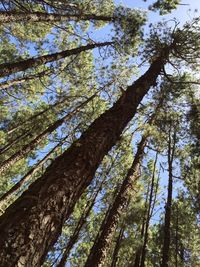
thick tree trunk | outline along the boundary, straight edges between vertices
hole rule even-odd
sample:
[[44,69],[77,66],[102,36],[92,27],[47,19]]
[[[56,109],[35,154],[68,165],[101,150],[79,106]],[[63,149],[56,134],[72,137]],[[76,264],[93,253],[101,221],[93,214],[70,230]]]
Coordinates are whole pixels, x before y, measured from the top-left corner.
[[71,118],[83,107],[97,95],[95,94],[89,98],[84,102],[82,103],[72,111],[63,117],[64,118],[59,119],[51,125],[40,134],[36,137],[29,143],[25,145],[18,151],[9,158],[0,164],[0,173],[4,172],[6,170],[12,165],[14,164],[21,159],[26,156],[38,146],[45,138],[60,126],[67,120]]
[[112,205],[105,217],[102,223],[98,234],[89,255],[87,260],[84,266],[87,267],[98,267],[102,266],[106,256],[108,250],[111,244],[111,239],[119,221],[120,216],[122,212],[128,201],[129,195],[128,193],[131,191],[133,185],[138,177],[138,172],[142,157],[144,153],[144,149],[146,142],[147,138],[144,136],[138,146],[138,149],[131,167],[129,170],[127,175],[123,182],[119,192],[116,196]]
[[149,225],[151,217],[152,212],[151,211],[152,209],[153,195],[155,183],[155,177],[156,167],[157,159],[157,155],[156,153],[156,158],[154,162],[153,173],[151,181],[150,194],[149,196],[148,207],[147,215],[145,224],[144,239],[142,249],[141,256],[140,267],[144,267],[145,266],[146,250],[147,245],[148,241],[149,233]]
[[83,133],[79,140],[73,144],[70,148],[55,160],[47,169],[43,176],[31,185],[27,191],[9,207],[0,219],[0,230],[1,234],[0,245],[0,258],[4,267],[10,267],[22,263],[26,266],[34,266],[36,267],[41,265],[48,251],[56,241],[61,232],[62,226],[71,213],[76,202],[88,185],[92,180],[96,170],[104,157],[120,138],[121,133],[135,114],[138,106],[151,87],[155,82],[167,59],[170,48],[163,50],[163,54],[155,60],[145,74],[140,77],[133,85],[129,86],[126,91],[112,107],[92,123],[88,130]]
[[101,43],[87,44],[87,45],[56,53],[42,56],[35,58],[31,58],[27,59],[17,62],[10,63],[0,64],[0,77],[2,77],[13,74],[20,71],[24,71],[30,68],[37,67],[47,63],[59,60],[68,57],[72,55],[76,55],[84,51],[90,50],[96,48],[107,46],[113,44],[113,42],[103,42],[105,43]]
[[164,232],[164,237],[162,253],[162,258],[161,267],[168,267],[169,265],[169,255],[170,245],[171,235],[170,231],[171,217],[172,201],[173,183],[173,161],[175,150],[176,137],[176,133],[174,131],[173,139],[172,141],[171,130],[171,124],[170,126],[169,134],[168,147],[168,171],[169,175],[168,180],[168,185],[167,200],[165,210]]
[[111,266],[109,267],[115,267],[117,266],[118,256],[119,252],[122,239],[123,238],[124,230],[123,225],[120,230],[119,234],[117,238],[114,250],[112,257],[112,258]]
[[57,22],[76,21],[84,21],[89,20],[91,21],[96,20],[101,21],[110,22],[115,19],[114,18],[110,16],[97,15],[93,14],[64,14],[64,15],[53,13],[36,12],[32,12],[28,13],[29,12],[11,11],[0,11],[0,21],[1,23],[20,22],[48,22],[50,23]]

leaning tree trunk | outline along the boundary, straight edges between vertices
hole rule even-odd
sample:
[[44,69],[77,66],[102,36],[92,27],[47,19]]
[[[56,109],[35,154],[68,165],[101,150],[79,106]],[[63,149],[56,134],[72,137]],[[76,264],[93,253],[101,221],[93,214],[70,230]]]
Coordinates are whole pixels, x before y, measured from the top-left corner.
[[123,182],[118,194],[116,196],[113,203],[109,209],[102,223],[98,234],[91,249],[90,253],[84,266],[85,267],[98,267],[102,266],[106,257],[107,252],[110,246],[112,237],[115,230],[119,221],[122,211],[128,202],[129,197],[129,193],[133,187],[133,183],[137,180],[138,176],[139,167],[144,153],[144,148],[148,137],[143,137],[141,141],[138,146],[137,152],[131,167],[129,170],[127,175]]
[[170,245],[171,235],[170,231],[171,217],[172,201],[173,183],[173,162],[175,150],[176,137],[176,133],[175,131],[173,135],[173,139],[172,141],[171,132],[171,124],[170,126],[168,144],[168,171],[169,175],[168,180],[168,187],[167,200],[165,210],[164,232],[164,238],[162,252],[162,258],[161,267],[168,267],[169,265],[169,255]]
[[82,213],[82,215],[71,237],[70,238],[68,243],[66,247],[65,248],[64,252],[60,261],[57,265],[57,267],[65,267],[67,259],[69,255],[71,250],[76,242],[77,242],[80,232],[88,217],[96,201],[96,199],[98,195],[102,189],[102,187],[105,181],[106,175],[105,177],[100,184],[98,188],[91,199],[87,202],[85,210]]
[[11,201],[13,194],[16,194],[21,188],[25,186],[26,183],[30,181],[31,177],[40,170],[43,165],[44,164],[50,159],[52,159],[52,155],[57,151],[59,147],[61,147],[63,143],[64,143],[68,136],[68,135],[64,137],[61,142],[58,143],[54,148],[49,151],[45,157],[41,159],[38,163],[25,174],[17,183],[1,196],[0,197],[0,210],[3,210],[3,207],[8,203]]
[[23,147],[10,157],[4,161],[0,164],[0,173],[4,172],[5,171],[18,161],[25,157],[26,156],[38,146],[46,137],[54,131],[66,121],[66,120],[71,118],[83,107],[97,95],[95,94],[79,105],[72,111],[63,117],[64,118],[59,119],[52,124],[40,134],[36,137],[29,143],[23,146]]
[[118,260],[118,256],[121,244],[122,238],[123,238],[124,230],[123,225],[120,230],[119,234],[117,238],[114,250],[112,257],[112,259],[111,266],[109,267],[116,267],[117,265]]
[[76,202],[92,180],[96,170],[104,157],[120,138],[122,132],[129,122],[134,116],[138,106],[151,87],[155,82],[165,63],[172,47],[169,47],[164,49],[161,55],[152,63],[150,67],[133,85],[129,86],[126,91],[113,106],[93,122],[91,125],[71,147],[54,161],[47,169],[43,176],[31,185],[27,191],[22,194],[20,198],[13,203],[0,218],[0,229],[1,233],[0,246],[0,257],[2,262],[2,266],[7,267],[14,266],[21,263],[27,266],[40,266],[44,260],[48,251],[56,241],[61,232],[62,226],[71,213]]
[[21,140],[28,137],[28,136],[32,136],[31,129],[28,129],[26,130],[22,133],[13,139],[9,140],[10,141],[1,148],[0,149],[0,155],[3,154],[4,154],[17,143]]
[[[102,223],[98,234],[91,249],[90,253],[86,262],[84,266],[87,267],[98,267],[103,266],[106,255],[111,243],[112,236],[116,228],[120,218],[121,213],[125,206],[128,202],[129,197],[129,193],[133,187],[134,182],[138,179],[138,172],[142,159],[144,153],[144,149],[148,139],[148,134],[144,134],[140,142],[133,162],[131,168],[130,168],[126,177],[123,182],[121,187],[119,191],[114,199],[114,201],[108,211]],[[157,106],[156,106],[154,114],[151,117],[147,123],[152,124],[156,116],[158,111],[162,105],[165,96],[162,95]],[[155,165],[154,167],[154,174],[155,172]],[[154,182],[154,177],[153,180]]]
[[68,57],[72,55],[76,55],[84,51],[90,50],[92,49],[110,45],[114,43],[112,42],[106,42],[102,43],[98,43],[88,44],[87,45],[56,53],[42,56],[35,58],[30,58],[17,62],[0,64],[0,77],[2,77],[13,74],[20,71],[24,71],[30,68],[37,67],[47,63],[59,60]]
[[14,79],[10,80],[0,83],[0,90],[4,90],[14,86],[17,85],[22,84],[26,82],[33,81],[31,80],[39,79],[48,74],[48,75],[53,71],[47,70],[43,70],[45,71],[42,71],[38,73],[27,76],[21,77]]
[[54,109],[58,106],[65,103],[66,101],[70,99],[70,96],[68,96],[64,97],[62,100],[58,101],[54,102],[56,103],[50,104],[46,107],[48,108],[46,108],[41,111],[37,112],[30,117],[27,118],[11,128],[7,130],[6,129],[7,135],[10,135],[11,134],[20,128],[25,126],[27,124],[33,123],[36,118],[40,116],[49,111]]
[[74,21],[84,21],[88,20],[93,21],[93,20],[109,22],[113,21],[115,18],[111,16],[107,16],[91,14],[70,14],[70,13],[62,15],[62,14],[51,13],[39,12],[30,12],[10,11],[0,11],[0,23],[21,22],[47,22],[51,23],[56,22],[64,22],[73,20]]

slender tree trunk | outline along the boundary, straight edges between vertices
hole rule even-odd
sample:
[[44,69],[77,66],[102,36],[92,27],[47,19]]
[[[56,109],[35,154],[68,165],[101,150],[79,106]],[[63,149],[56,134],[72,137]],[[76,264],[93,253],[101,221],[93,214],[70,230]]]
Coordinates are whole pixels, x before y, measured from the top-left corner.
[[117,238],[116,243],[112,257],[112,258],[111,266],[109,267],[115,267],[117,266],[118,256],[119,252],[122,239],[123,238],[124,230],[123,225],[120,230],[119,234]]
[[33,266],[37,267],[41,265],[48,251],[56,241],[61,232],[62,226],[71,213],[76,202],[92,180],[96,170],[104,157],[120,138],[122,132],[129,122],[134,116],[138,106],[151,87],[155,82],[163,67],[167,59],[172,46],[164,49],[162,53],[151,65],[144,75],[132,84],[113,106],[93,122],[89,128],[82,135],[79,140],[53,162],[46,170],[43,176],[32,184],[27,191],[22,194],[6,211],[0,218],[0,230],[1,234],[0,245],[0,257],[2,260],[2,266],[6,267],[10,267],[22,262],[27,266]]
[[96,238],[87,260],[84,266],[87,267],[95,267],[102,266],[111,243],[112,236],[115,230],[119,220],[121,214],[123,209],[127,205],[129,195],[128,194],[131,190],[133,185],[138,178],[138,174],[139,168],[144,151],[144,149],[146,142],[147,137],[143,137],[141,141],[138,146],[138,149],[131,167],[129,170],[127,175],[123,182],[119,192],[116,196],[112,205],[104,219],[102,223],[100,228],[99,233]]
[[30,12],[10,11],[0,11],[0,21],[1,23],[20,22],[48,22],[50,23],[57,22],[76,21],[84,21],[88,20],[92,21],[94,20],[101,21],[110,22],[114,20],[114,17],[108,16],[99,15],[91,14],[65,14],[63,15],[54,13],[34,12]]
[[147,245],[148,241],[148,237],[149,225],[151,217],[151,211],[152,207],[153,197],[155,182],[155,178],[156,166],[158,153],[156,153],[156,157],[154,162],[153,173],[151,181],[150,193],[149,198],[148,204],[148,208],[146,220],[145,227],[144,236],[144,240],[142,249],[141,258],[140,267],[144,267],[145,266],[146,250]]
[[64,103],[72,97],[68,96],[66,97],[65,97],[60,101],[58,101],[53,104],[48,105],[48,107],[39,112],[36,112],[35,114],[28,118],[23,121],[22,121],[18,124],[14,126],[12,126],[14,127],[5,131],[7,131],[7,135],[10,135],[11,134],[20,128],[25,126],[25,125],[29,123],[33,123],[34,120],[38,117],[42,115],[50,110],[52,110],[58,106]]
[[168,267],[169,265],[169,253],[171,236],[170,235],[171,212],[172,206],[172,202],[173,182],[173,161],[175,150],[176,137],[176,133],[174,131],[173,137],[173,141],[171,135],[172,126],[170,125],[169,135],[168,146],[168,171],[169,175],[168,180],[168,187],[167,200],[165,209],[165,213],[164,232],[164,237],[162,253],[162,258],[161,267]]
[[0,83],[0,90],[4,90],[16,85],[20,84],[33,80],[38,79],[44,76],[45,75],[49,74],[49,70],[44,70],[46,71],[39,72],[39,73],[27,76],[14,79],[10,80]]
[[176,237],[175,244],[175,252],[176,250],[175,257],[175,267],[178,267],[178,253],[179,255],[178,251],[178,247],[179,233],[178,234],[179,230],[179,221],[178,206],[177,204],[176,213],[176,232],[175,239]]
[[[145,201],[145,211],[142,222],[141,232],[140,235],[142,241],[144,237],[145,228],[145,224],[147,215],[148,202],[150,187],[150,181],[148,184],[146,196]],[[132,267],[139,267],[140,265],[141,256],[142,252],[142,246],[143,248],[142,243],[138,248],[136,252],[135,259],[133,265],[131,262],[130,267],[134,266]]]
[[10,142],[8,143],[1,148],[0,149],[0,155],[8,151],[13,145],[17,143],[22,139],[26,138],[28,136],[32,136],[31,129],[28,129],[13,139],[8,141]]
[[87,45],[56,53],[37,57],[38,58],[31,58],[27,59],[17,62],[0,64],[0,77],[2,77],[13,74],[20,71],[24,71],[30,68],[37,67],[45,64],[51,62],[59,60],[68,57],[72,55],[76,55],[84,51],[90,50],[96,48],[107,46],[113,44],[113,42],[106,42],[102,43],[98,43],[88,44]]
[[19,182],[18,182],[5,193],[0,197],[0,210],[3,210],[3,206],[11,201],[13,194],[16,194],[31,178],[34,174],[40,170],[42,166],[47,160],[52,158],[53,153],[57,151],[58,149],[64,142],[68,136],[67,134],[67,136],[63,138],[63,140],[47,153],[47,155],[41,160],[31,169],[29,170],[27,174],[20,179]]
[[12,165],[14,164],[21,159],[26,156],[32,151],[50,134],[60,126],[68,119],[69,119],[73,116],[83,107],[97,95],[95,94],[89,98],[84,102],[82,103],[71,112],[64,116],[63,118],[59,119],[51,125],[40,134],[36,137],[29,143],[25,145],[18,151],[9,158],[0,164],[0,173],[5,171],[6,170]]
[[99,193],[102,189],[103,184],[105,181],[105,179],[104,178],[96,192],[94,194],[92,200],[89,200],[86,206],[86,209],[84,210],[80,219],[65,249],[61,259],[59,263],[58,262],[57,267],[64,267],[71,250],[76,242],[77,242],[80,232],[88,217],[91,211],[94,206],[96,199]]

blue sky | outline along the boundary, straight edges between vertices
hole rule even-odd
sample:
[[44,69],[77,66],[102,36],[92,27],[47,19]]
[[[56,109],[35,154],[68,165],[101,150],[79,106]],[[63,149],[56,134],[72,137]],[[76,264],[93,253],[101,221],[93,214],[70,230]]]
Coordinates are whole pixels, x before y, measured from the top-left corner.
[[[175,17],[179,20],[183,22],[187,20],[190,20],[194,15],[194,10],[197,9],[198,9],[197,15],[198,14],[200,14],[200,1],[198,0],[182,0],[181,3],[182,4],[178,6],[176,10],[172,11],[170,14],[163,16],[164,18],[169,19]],[[121,4],[125,6],[133,8],[137,7],[138,8],[147,9],[148,5],[153,2],[155,2],[155,0],[153,1],[149,1],[145,2],[142,0],[137,1],[135,0],[115,0],[116,5],[117,4]],[[149,19],[151,20],[156,21],[160,20],[160,15],[159,17],[158,12],[156,16],[155,12],[150,12],[149,15]],[[187,10],[191,9],[191,11],[189,11]]]

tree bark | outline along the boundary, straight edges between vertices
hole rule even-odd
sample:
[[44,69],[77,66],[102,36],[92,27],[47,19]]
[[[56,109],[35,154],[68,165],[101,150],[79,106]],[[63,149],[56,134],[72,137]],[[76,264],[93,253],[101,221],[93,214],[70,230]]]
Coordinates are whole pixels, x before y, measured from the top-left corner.
[[29,136],[32,136],[31,129],[28,129],[26,130],[22,133],[13,139],[8,141],[10,142],[8,143],[1,148],[0,149],[0,155],[8,151],[12,146],[20,141],[20,140],[25,138]]
[[9,207],[0,219],[0,230],[1,234],[0,247],[0,257],[2,260],[2,266],[9,267],[22,263],[27,266],[34,266],[36,267],[41,265],[48,251],[56,241],[61,232],[62,226],[71,213],[76,202],[92,180],[96,170],[104,157],[120,138],[122,132],[129,122],[134,116],[138,106],[156,80],[167,60],[171,47],[167,47],[155,60],[144,74],[130,86],[113,106],[93,122],[89,128],[82,135],[79,140],[53,162],[46,170],[43,176],[32,184],[26,192]]
[[156,166],[158,153],[156,153],[156,157],[154,162],[153,173],[151,181],[150,194],[149,196],[148,207],[147,215],[145,225],[144,235],[144,239],[142,249],[141,256],[140,267],[144,267],[145,266],[146,250],[147,245],[148,241],[148,237],[149,225],[151,217],[152,212],[151,211],[152,207],[153,195],[155,183],[155,178]]
[[[145,228],[146,217],[147,212],[148,202],[150,187],[150,182],[148,182],[147,191],[145,199],[145,207],[144,212],[145,210],[142,222],[141,230],[140,235],[141,240],[143,240],[144,236]],[[142,252],[142,243],[137,249],[135,256],[134,262],[130,264],[130,266],[128,267],[139,267],[140,265],[141,256]]]
[[65,14],[64,15],[60,14],[53,13],[35,12],[30,12],[10,11],[0,11],[0,21],[1,23],[20,22],[48,22],[50,23],[57,22],[76,21],[85,21],[89,20],[91,21],[95,20],[100,21],[110,22],[115,19],[114,18],[110,16],[97,15],[93,14]]
[[179,248],[178,244],[179,238],[179,216],[178,212],[179,212],[178,208],[178,204],[177,203],[176,212],[176,227],[175,242],[175,267],[178,267],[178,262]]
[[41,169],[41,167],[47,160],[51,158],[53,153],[62,145],[68,136],[67,134],[67,136],[63,138],[63,140],[59,143],[52,149],[47,154],[44,158],[37,163],[34,167],[30,169],[26,175],[21,178],[19,182],[18,182],[9,190],[0,197],[0,210],[3,210],[3,206],[8,203],[9,203],[14,193],[15,195],[19,190],[21,188],[26,184],[37,171]]
[[0,77],[2,77],[13,74],[20,71],[24,71],[30,68],[37,67],[45,64],[51,62],[59,60],[68,57],[72,55],[76,55],[84,51],[90,50],[92,49],[110,45],[114,43],[112,42],[106,42],[102,43],[98,43],[88,44],[87,45],[56,53],[37,57],[38,58],[31,58],[27,59],[17,62],[0,64]]
[[45,75],[50,74],[50,70],[46,70],[32,75],[22,77],[10,80],[0,83],[0,90],[4,90],[9,88],[13,86],[21,84],[35,79],[39,79]]
[[172,202],[173,182],[173,161],[175,150],[176,137],[176,133],[174,131],[173,137],[173,141],[171,134],[172,126],[170,125],[169,135],[168,144],[168,170],[169,174],[168,181],[168,187],[167,200],[165,210],[164,232],[164,238],[162,252],[162,258],[161,267],[168,267],[169,265],[169,258],[170,242],[171,238],[170,234],[171,213],[172,206]]
[[71,118],[83,107],[97,95],[95,94],[79,105],[72,111],[66,115],[62,118],[57,120],[57,121],[52,124],[40,134],[32,140],[32,141],[25,145],[18,151],[10,157],[4,161],[0,164],[0,173],[1,173],[7,170],[10,166],[14,164],[21,159],[26,156],[32,151],[50,134],[65,122],[66,120]]
[[98,234],[85,264],[84,267],[99,267],[103,265],[107,252],[110,246],[112,237],[115,230],[119,221],[120,216],[122,212],[128,201],[129,195],[128,193],[130,192],[134,184],[138,177],[138,173],[140,164],[144,153],[144,148],[147,140],[144,136],[138,146],[137,152],[131,167],[129,170],[127,175],[123,182],[119,192],[116,196],[112,205],[105,217],[102,223]]
[[59,263],[58,262],[57,267],[64,267],[71,250],[76,242],[77,242],[80,232],[88,217],[91,211],[94,206],[96,199],[99,193],[102,189],[103,184],[105,181],[105,179],[104,178],[96,192],[94,194],[92,200],[89,200],[84,211],[83,212],[81,217],[74,231],[72,236],[71,236],[69,241],[65,249],[61,259]]
[[123,225],[120,230],[119,234],[117,238],[116,243],[112,257],[112,258],[111,266],[109,267],[115,267],[117,266],[118,256],[119,252],[122,239],[123,238],[124,230]]

